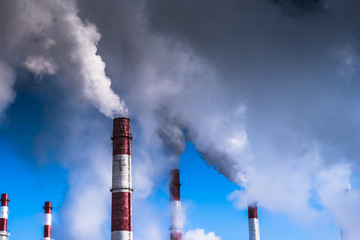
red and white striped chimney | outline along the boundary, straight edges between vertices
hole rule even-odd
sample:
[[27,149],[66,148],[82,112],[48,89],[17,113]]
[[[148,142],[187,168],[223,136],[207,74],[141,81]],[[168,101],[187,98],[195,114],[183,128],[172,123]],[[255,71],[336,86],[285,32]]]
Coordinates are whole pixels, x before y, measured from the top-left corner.
[[254,203],[249,205],[248,208],[249,229],[249,240],[260,240],[259,224],[258,217],[257,207],[257,203],[256,202]]
[[181,187],[180,180],[179,169],[175,169],[170,171],[170,225],[170,239],[173,240],[181,240],[182,238],[182,221],[181,210],[180,189],[180,185]]
[[133,240],[132,223],[132,195],[131,164],[131,145],[132,135],[130,129],[130,118],[115,118],[113,122],[113,132],[112,136],[113,146],[112,180],[112,186],[111,190],[112,194],[111,228],[111,240]]
[[45,202],[45,206],[43,207],[44,211],[44,236],[43,240],[51,240],[51,229],[52,217],[51,212],[53,208],[51,202]]
[[9,210],[8,207],[8,202],[10,201],[8,197],[8,194],[1,194],[1,203],[0,228],[0,239],[3,240],[7,240],[10,235],[7,231],[7,223]]

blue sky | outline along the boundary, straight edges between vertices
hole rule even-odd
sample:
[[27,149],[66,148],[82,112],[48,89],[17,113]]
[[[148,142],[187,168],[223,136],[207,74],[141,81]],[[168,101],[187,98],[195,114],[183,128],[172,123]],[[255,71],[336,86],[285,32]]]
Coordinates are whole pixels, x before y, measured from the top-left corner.
[[[54,209],[59,209],[63,202],[68,188],[66,179],[67,171],[56,164],[49,164],[40,167],[33,164],[31,160],[20,157],[17,153],[8,143],[7,139],[2,138],[1,143],[2,163],[5,164],[3,176],[5,180],[1,182],[2,193],[8,193],[10,200],[9,206],[10,214],[9,212],[8,230],[12,235],[11,239],[25,239],[30,237],[36,239],[40,239],[43,234],[43,208],[45,201],[50,201],[54,204]],[[57,211],[53,212],[56,216]]]

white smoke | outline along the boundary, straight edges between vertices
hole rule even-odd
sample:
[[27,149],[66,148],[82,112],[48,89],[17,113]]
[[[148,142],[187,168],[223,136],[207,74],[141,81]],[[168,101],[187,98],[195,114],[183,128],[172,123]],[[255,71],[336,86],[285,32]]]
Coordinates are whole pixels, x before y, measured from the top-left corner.
[[[104,161],[98,161],[106,157],[111,160],[111,156],[106,148],[102,149],[98,147],[89,152],[85,151],[83,156],[88,160],[83,163],[86,167],[82,167],[70,173],[69,185],[71,186],[65,203],[63,207],[64,210],[61,223],[59,223],[59,228],[66,225],[66,230],[59,233],[58,236],[64,239],[70,238],[82,240],[89,239],[105,239],[110,237],[107,223],[109,222],[110,216],[110,212],[109,205],[111,201],[110,196],[109,185],[111,181],[111,169],[109,169],[110,162],[107,161],[108,164],[104,164]],[[63,224],[65,220],[67,224]]]
[[319,193],[322,202],[321,203],[329,209],[336,218],[344,234],[343,240],[350,240],[358,238],[358,232],[357,227],[360,220],[360,211],[358,207],[357,207],[360,201],[360,194],[358,190],[353,191],[349,190],[349,181],[351,178],[351,169],[347,166],[336,165],[324,171],[320,172],[318,177]]
[[43,75],[50,74],[55,74],[56,72],[56,67],[53,63],[48,60],[47,60],[42,57],[29,56],[24,63],[27,69],[36,75],[42,77]]
[[110,87],[111,83],[110,79],[105,75],[105,64],[97,53],[97,45],[101,36],[96,27],[88,21],[82,21],[78,16],[77,9],[75,1],[71,0],[60,1],[56,0],[44,1],[46,0],[32,0],[34,1],[20,0],[13,1],[7,0],[3,0],[0,4],[3,13],[0,18],[0,22],[9,24],[2,26],[1,31],[3,46],[6,57],[12,64],[18,67],[23,65],[31,72],[40,77],[56,74],[58,75],[57,79],[61,81],[65,86],[72,89],[76,89],[75,94],[79,94],[79,99],[83,99],[92,104],[101,112],[111,118],[118,115],[125,116],[129,113],[123,101],[113,91]]
[[[168,225],[165,226],[165,230],[163,224],[166,217],[166,209],[164,212],[164,208],[155,204],[150,203],[146,200],[135,197],[133,204],[133,217],[134,221],[133,228],[134,239],[148,239],[146,238],[157,240],[164,240],[169,238],[170,234],[168,230]],[[168,201],[165,202],[168,203]]]
[[7,64],[0,60],[0,115],[1,117],[2,113],[14,99],[15,98],[15,94],[12,88],[15,81],[15,75],[13,71]]
[[221,238],[217,236],[216,236],[214,232],[210,232],[206,234],[204,229],[194,229],[196,230],[191,230],[187,231],[184,237],[184,240],[221,240]]

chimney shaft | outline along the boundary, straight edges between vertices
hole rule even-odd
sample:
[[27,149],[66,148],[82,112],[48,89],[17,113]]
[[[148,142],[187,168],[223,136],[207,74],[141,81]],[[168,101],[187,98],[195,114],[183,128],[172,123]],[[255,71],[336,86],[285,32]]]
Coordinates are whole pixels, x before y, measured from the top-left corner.
[[132,225],[132,190],[131,169],[131,145],[132,135],[130,129],[130,118],[115,118],[113,122],[113,133],[112,137],[113,145],[112,179],[112,186],[111,190],[112,194],[111,228],[111,240],[133,240]]
[[43,240],[51,240],[51,231],[52,217],[51,212],[53,208],[51,202],[45,202],[45,206],[43,207],[44,211],[44,236]]
[[256,202],[248,206],[248,210],[249,228],[249,240],[260,240],[259,224],[258,219],[257,204]]
[[170,209],[171,207],[170,216],[170,239],[173,240],[181,240],[182,238],[182,225],[181,206],[180,193],[180,189],[181,183],[180,185],[179,169],[175,169],[170,171]]
[[9,210],[8,209],[8,202],[10,201],[8,197],[8,194],[1,194],[1,203],[0,222],[0,240],[7,240],[10,235],[7,231],[7,223]]

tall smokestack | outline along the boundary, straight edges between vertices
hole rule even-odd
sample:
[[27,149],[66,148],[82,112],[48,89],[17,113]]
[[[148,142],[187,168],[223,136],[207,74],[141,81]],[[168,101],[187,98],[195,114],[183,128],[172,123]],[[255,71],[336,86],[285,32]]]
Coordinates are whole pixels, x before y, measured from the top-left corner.
[[115,118],[113,122],[113,132],[112,136],[113,146],[112,180],[112,186],[111,190],[112,194],[111,228],[111,240],[133,240],[132,225],[132,190],[131,169],[131,145],[132,135],[130,129],[130,118]]
[[259,224],[258,219],[257,204],[256,202],[248,206],[248,210],[249,228],[249,240],[260,240]]
[[181,209],[180,190],[180,186],[181,186],[180,182],[179,169],[175,169],[170,171],[170,209],[171,207],[170,216],[170,239],[173,240],[181,240],[182,238],[182,222]]
[[51,240],[51,231],[52,217],[51,212],[53,208],[51,202],[45,202],[45,206],[43,207],[44,211],[44,236],[43,240]]
[[8,209],[8,202],[10,201],[8,197],[8,194],[1,194],[1,203],[0,228],[0,240],[7,240],[10,235],[7,231],[7,223],[9,210]]

